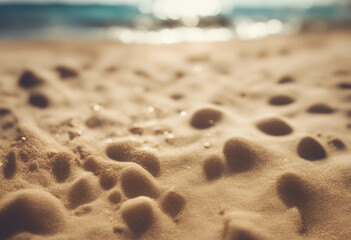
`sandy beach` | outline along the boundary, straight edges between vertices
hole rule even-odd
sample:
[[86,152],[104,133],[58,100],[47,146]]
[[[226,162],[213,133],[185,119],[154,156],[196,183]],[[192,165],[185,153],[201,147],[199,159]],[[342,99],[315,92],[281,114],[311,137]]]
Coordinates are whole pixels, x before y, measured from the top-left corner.
[[333,32],[321,34],[303,34],[292,36],[274,36],[258,40],[208,43],[182,43],[171,45],[138,45],[99,41],[21,42],[0,42],[0,239],[106,239],[189,239],[258,240],[281,239],[328,240],[332,239],[347,240],[351,237],[351,34],[347,32]]

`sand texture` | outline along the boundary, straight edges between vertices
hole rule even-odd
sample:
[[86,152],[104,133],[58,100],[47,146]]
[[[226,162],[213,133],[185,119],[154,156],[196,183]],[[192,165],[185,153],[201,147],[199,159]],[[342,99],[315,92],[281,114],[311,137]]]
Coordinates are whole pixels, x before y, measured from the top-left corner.
[[216,43],[188,43],[152,46],[128,45],[106,42],[16,42],[0,44],[0,239],[157,239],[290,240],[351,239],[351,35],[347,33],[332,33],[321,35],[304,35],[285,37],[272,37],[260,40]]

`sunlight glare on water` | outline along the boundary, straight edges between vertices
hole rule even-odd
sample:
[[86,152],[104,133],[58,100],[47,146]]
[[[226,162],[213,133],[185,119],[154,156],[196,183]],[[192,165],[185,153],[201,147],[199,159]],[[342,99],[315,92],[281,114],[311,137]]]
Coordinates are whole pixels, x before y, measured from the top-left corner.
[[14,3],[9,0],[0,0],[0,2],[7,2],[7,4],[0,4],[0,39],[22,38],[39,39],[59,39],[69,37],[100,39],[108,39],[125,43],[148,44],[170,44],[187,41],[197,42],[202,41],[226,41],[234,38],[243,39],[254,39],[279,34],[289,34],[301,31],[310,31],[322,26],[348,26],[351,20],[350,16],[351,2],[347,0],[307,0],[303,1],[289,0],[280,1],[276,0],[105,0],[101,1],[91,0],[56,0],[52,2],[48,0],[23,0],[25,4]]
[[156,0],[153,5],[153,13],[159,18],[164,20],[169,19],[176,20],[190,18],[199,17],[216,16],[221,12],[222,6],[219,0],[191,0],[193,1],[185,0]]

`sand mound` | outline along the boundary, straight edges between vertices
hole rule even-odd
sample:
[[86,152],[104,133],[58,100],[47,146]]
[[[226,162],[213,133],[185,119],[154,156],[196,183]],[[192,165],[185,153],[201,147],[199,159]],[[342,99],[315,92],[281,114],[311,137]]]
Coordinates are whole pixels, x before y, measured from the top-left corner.
[[224,145],[223,150],[223,154],[225,155],[227,163],[229,167],[232,171],[239,172],[245,171],[249,170],[253,168],[261,161],[261,157],[256,145],[250,141],[246,139],[238,137],[234,137],[227,140]]
[[237,212],[231,212],[225,216],[224,223],[223,240],[263,240],[268,239],[265,232],[261,230],[257,221],[262,220],[258,215],[253,213]]
[[158,176],[160,172],[160,164],[159,160],[153,153],[141,150],[135,149],[135,148],[131,142],[116,142],[118,143],[113,143],[109,145],[106,149],[106,155],[112,159],[117,161],[128,162],[126,161],[134,162],[145,168],[147,170],[154,176]]
[[154,176],[158,176],[160,172],[160,162],[158,158],[152,153],[146,151],[142,151],[138,150],[140,151],[135,151],[135,153],[133,155],[134,162],[139,164],[140,165],[148,171]]
[[140,197],[130,200],[129,200],[122,204],[121,209],[122,216],[128,227],[135,235],[141,235],[149,229],[153,223],[155,219],[153,207],[152,200],[146,197]]
[[100,165],[95,158],[91,157],[90,157],[84,162],[84,166],[83,164],[85,170],[88,171],[92,172],[96,174],[98,173],[100,169]]
[[94,184],[92,183],[92,179],[87,177],[83,177],[83,178],[76,180],[72,185],[69,190],[68,196],[70,205],[70,207],[74,209],[75,208],[79,206],[90,202],[96,199],[96,192],[94,188]]
[[300,177],[295,174],[291,173],[286,173],[281,176],[278,180],[277,185],[277,190],[279,195],[281,199],[287,206],[287,207],[291,207],[295,206],[299,208],[300,209],[307,205],[308,203],[310,191],[306,182],[301,179]]
[[134,167],[129,167],[131,168],[127,168],[121,172],[121,186],[126,197],[133,198],[140,196],[147,196],[153,198],[158,196],[159,195],[159,191],[151,176],[148,175],[147,172],[143,171],[143,169]]
[[52,234],[61,230],[65,224],[65,220],[64,211],[56,198],[44,191],[30,189],[32,190],[23,190],[12,193],[0,202],[0,238],[4,239],[14,234],[21,232],[30,232],[36,234]]
[[117,161],[130,161],[133,150],[134,150],[132,144],[128,142],[116,142],[118,143],[113,143],[109,145],[106,149],[106,155],[110,158]]

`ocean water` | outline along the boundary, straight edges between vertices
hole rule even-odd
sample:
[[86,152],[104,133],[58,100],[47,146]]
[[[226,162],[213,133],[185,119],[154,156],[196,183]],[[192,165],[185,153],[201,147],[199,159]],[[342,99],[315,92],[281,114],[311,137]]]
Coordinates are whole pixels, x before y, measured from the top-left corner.
[[[186,14],[187,6],[182,10],[186,13],[182,15],[181,9],[177,12],[165,8],[162,13],[156,6],[147,12],[140,4],[99,4],[55,3],[0,3],[0,40],[19,39],[48,39],[52,40],[77,38],[82,39],[105,39],[125,42],[144,43],[171,43],[183,41],[200,41],[204,40],[217,41],[223,41],[233,38],[252,39],[274,34],[287,34],[302,31],[321,31],[333,28],[345,28],[350,29],[351,23],[351,4],[347,2],[343,4],[333,3],[325,5],[314,5],[306,7],[286,6],[257,6],[253,5],[247,6],[222,6],[214,12],[209,11],[192,14]],[[210,11],[217,6],[209,6]]]

